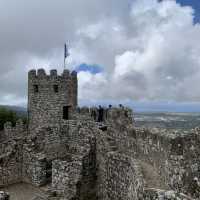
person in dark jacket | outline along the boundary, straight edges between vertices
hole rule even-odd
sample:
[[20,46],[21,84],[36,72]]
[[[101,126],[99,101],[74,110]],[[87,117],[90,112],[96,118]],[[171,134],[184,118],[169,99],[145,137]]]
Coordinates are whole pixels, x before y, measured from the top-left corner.
[[98,115],[98,122],[102,122],[103,120],[103,116],[104,110],[99,104]]

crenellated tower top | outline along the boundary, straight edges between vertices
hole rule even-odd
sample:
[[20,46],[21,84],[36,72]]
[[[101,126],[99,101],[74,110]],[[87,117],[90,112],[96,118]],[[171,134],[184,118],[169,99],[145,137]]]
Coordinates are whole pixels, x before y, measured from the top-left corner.
[[30,70],[28,74],[29,74],[29,78],[34,79],[34,78],[38,79],[42,78],[41,79],[45,78],[48,79],[52,79],[56,78],[60,79],[65,78],[77,78],[77,73],[76,71],[72,71],[70,74],[70,71],[66,69],[64,69],[62,74],[60,75],[58,75],[58,73],[56,69],[54,69],[50,70],[50,74],[47,74],[45,70],[41,68],[41,69],[36,70],[34,69]]

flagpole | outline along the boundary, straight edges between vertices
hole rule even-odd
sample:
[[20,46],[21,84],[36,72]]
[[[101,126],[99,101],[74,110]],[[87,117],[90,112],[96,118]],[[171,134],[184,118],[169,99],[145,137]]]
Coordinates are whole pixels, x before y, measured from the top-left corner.
[[64,49],[64,70],[66,67],[66,59],[69,55],[67,44],[65,42]]
[[64,69],[65,71],[65,67],[66,63],[65,65],[66,55],[66,42],[64,45]]

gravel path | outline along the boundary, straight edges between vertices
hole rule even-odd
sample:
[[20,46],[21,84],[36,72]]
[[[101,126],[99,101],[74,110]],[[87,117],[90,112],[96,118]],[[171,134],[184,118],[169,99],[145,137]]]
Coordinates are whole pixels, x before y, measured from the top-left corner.
[[20,184],[14,184],[2,189],[4,191],[9,192],[10,196],[10,200],[32,200],[35,196],[39,196],[43,197],[45,196],[43,192],[42,194],[42,191],[35,187],[31,185],[23,183],[18,183]]
[[168,189],[168,188],[165,184],[163,180],[160,176],[155,168],[151,165],[146,162],[142,161],[141,160],[140,164],[142,168],[143,175],[146,183],[146,187],[149,188],[155,188],[164,189]]

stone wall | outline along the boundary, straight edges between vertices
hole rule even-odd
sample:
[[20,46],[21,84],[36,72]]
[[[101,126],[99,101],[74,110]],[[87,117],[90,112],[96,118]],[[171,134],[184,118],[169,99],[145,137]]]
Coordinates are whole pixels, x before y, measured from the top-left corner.
[[23,182],[30,183],[37,186],[41,186],[47,183],[47,178],[46,173],[47,173],[46,169],[47,161],[46,163],[46,158],[44,154],[40,153],[33,152],[27,145],[24,145],[23,153],[23,157],[22,174],[22,178]]
[[[17,123],[16,127],[12,127],[10,123],[6,123],[4,132],[5,140],[0,143],[0,186],[4,186],[22,181],[39,186],[52,183],[52,190],[54,190],[60,195],[64,195],[67,199],[76,198],[80,200],[112,200],[117,199],[129,200],[133,199],[137,200],[142,199],[148,200],[153,199],[184,199],[181,192],[198,199],[200,198],[200,177],[199,173],[200,169],[200,129],[193,130],[186,135],[182,134],[178,135],[157,129],[151,131],[143,129],[135,129],[134,122],[131,110],[127,108],[122,107],[120,108],[110,108],[106,110],[106,114],[103,123],[95,122],[91,115],[91,109],[83,108],[72,113],[72,119],[62,121],[59,125],[58,121],[52,124],[48,120],[48,114],[53,114],[55,110],[45,111],[47,116],[47,121],[39,122],[38,127],[32,132],[28,131],[21,121]],[[161,180],[164,185],[155,185],[166,190],[151,189],[155,186],[152,181],[146,179],[151,179],[145,171],[144,166],[149,170],[154,170]],[[48,79],[46,75],[38,80],[51,80],[53,73]],[[173,189],[174,193],[168,191]],[[185,195],[185,199],[190,198]]]
[[110,200],[118,199],[119,200],[133,200],[131,199],[137,200],[142,198],[143,192],[143,178],[138,164],[136,160],[134,160],[130,157],[123,154],[121,154],[117,153],[111,152],[107,154],[107,179],[105,183],[103,184],[106,184],[106,190],[108,198]]
[[[112,122],[114,122],[118,121],[122,118],[128,120],[133,120],[132,111],[132,110],[126,107],[116,108],[118,107],[102,107],[103,111],[102,122],[106,123],[107,124],[112,124]],[[82,108],[77,108],[77,112],[79,115],[90,116],[91,120],[98,122],[99,116],[99,107],[80,107]]]
[[99,200],[124,199],[126,200],[131,199],[142,199],[144,183],[143,182],[143,178],[141,170],[138,161],[127,155],[121,152],[117,146],[117,143],[113,142],[113,139],[104,132],[101,132],[97,137],[97,195]]
[[63,106],[69,106],[69,118],[74,109],[77,105],[77,75],[75,71],[70,74],[68,70],[64,70],[63,75],[58,75],[56,70],[51,70],[48,76],[43,69],[39,69],[38,71],[32,70],[29,72],[28,83],[28,108],[29,128],[29,132],[34,133],[38,129],[43,127],[56,126],[58,127],[62,122],[63,118]]
[[75,198],[78,196],[79,196],[79,191],[78,184],[80,183],[82,175],[81,176],[82,168],[82,162],[78,161],[73,161],[73,162],[58,160],[54,160],[53,163],[52,167],[53,169],[52,174],[53,178],[52,183],[53,190],[55,190],[58,194],[62,194],[64,195],[66,199],[70,199]]
[[34,143],[34,147],[35,151],[43,152],[48,160],[51,160],[63,157],[65,157],[67,152],[67,148],[66,144],[68,139],[66,134],[62,132],[61,128],[50,126],[52,127],[44,127],[37,131],[32,135],[30,135],[29,139],[30,139],[29,143]]
[[172,190],[164,190],[152,188],[148,189],[147,189],[144,191],[143,200],[192,200],[194,199],[182,193],[179,193]]
[[[154,180],[146,180],[150,178],[155,179],[154,175],[151,177],[146,176],[143,171],[144,176],[144,187],[152,187],[161,183],[160,188],[168,188],[180,192],[186,193],[196,198],[200,198],[199,179],[199,168],[200,164],[199,160],[200,151],[199,147],[200,141],[199,132],[196,130],[187,135],[183,134],[179,135],[156,129],[152,131],[141,129],[135,129],[131,113],[124,110],[124,108],[119,109],[109,109],[106,122],[107,128],[100,137],[97,137],[97,154],[99,170],[98,173],[98,191],[100,199],[107,199],[106,192],[107,189],[105,185],[107,175],[107,165],[106,158],[110,151],[118,152],[137,160],[142,172],[144,167],[148,168],[149,167],[155,172],[159,179],[158,183],[153,183]],[[150,174],[151,173],[150,169],[144,169]],[[117,165],[113,163],[113,167]],[[115,177],[113,181],[115,182]]]
[[95,192],[96,170],[96,150],[95,128],[95,124],[91,122],[70,120],[66,125],[62,127],[61,135],[66,135],[67,139],[66,141],[68,153],[70,156],[67,161],[65,160],[54,160],[53,162],[52,185],[55,190],[59,193],[67,195],[68,198],[77,197],[81,200],[91,199],[95,199],[96,191]]
[[22,145],[23,145],[22,141],[14,140],[10,140],[6,142],[5,141],[2,145],[1,143],[0,165],[0,186],[5,186],[11,184],[16,183],[22,180]]
[[14,138],[21,138],[26,136],[27,134],[27,129],[26,125],[24,125],[22,120],[20,119],[15,123],[17,124],[13,127],[11,122],[8,122],[4,124],[4,135],[7,137],[4,139],[9,139],[7,140]]
[[27,136],[27,129],[26,127],[21,120],[16,121],[16,127],[15,125],[14,128],[10,122],[5,123],[3,132],[2,133],[4,139],[0,144],[0,186],[3,186],[19,182],[22,180],[22,165],[23,159],[22,155],[23,149],[24,137]]
[[61,130],[57,127],[43,127],[34,134],[30,135],[26,138],[26,142],[23,147],[23,173],[24,181],[27,182],[31,183],[38,186],[39,185],[43,185],[51,182],[52,164],[53,161],[59,159],[64,158],[69,155],[68,154],[68,150],[67,141],[68,138],[66,133],[61,132]]
[[199,133],[192,131],[186,135],[179,135],[163,133],[154,131],[153,133],[146,130],[137,130],[135,135],[137,146],[137,158],[151,164],[158,173],[168,187],[174,190],[188,194],[196,198],[200,198],[199,183],[200,178],[199,174],[200,158],[199,160],[200,152],[199,146],[200,140]]
[[128,155],[130,153],[131,157],[135,157],[136,151],[137,153],[136,147],[137,149],[137,143],[134,137],[135,131],[133,116],[132,112],[130,109],[126,108],[113,108],[108,110],[108,116],[106,122],[107,129],[105,133],[111,138],[111,144],[108,145],[112,146],[115,145],[119,151],[123,152]]

